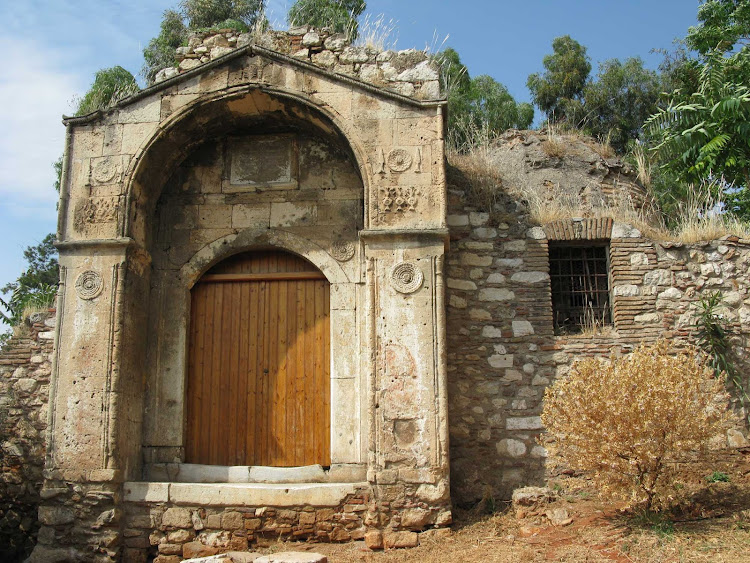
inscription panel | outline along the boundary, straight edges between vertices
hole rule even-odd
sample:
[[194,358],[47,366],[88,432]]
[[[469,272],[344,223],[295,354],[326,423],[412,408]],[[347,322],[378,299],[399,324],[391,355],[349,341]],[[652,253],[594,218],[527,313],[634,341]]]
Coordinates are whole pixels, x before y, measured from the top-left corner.
[[266,135],[262,136],[248,136],[229,139],[227,145],[227,177],[224,183],[223,192],[232,193],[262,189],[297,189],[299,185],[298,148],[296,138],[292,135]]

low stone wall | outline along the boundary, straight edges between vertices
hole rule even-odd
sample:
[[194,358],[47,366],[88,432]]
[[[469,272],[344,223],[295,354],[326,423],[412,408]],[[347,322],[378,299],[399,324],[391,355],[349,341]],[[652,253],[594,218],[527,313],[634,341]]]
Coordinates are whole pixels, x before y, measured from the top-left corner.
[[37,313],[32,315],[27,324],[21,326],[0,354],[0,561],[21,561],[29,554],[34,545],[39,527],[37,517],[45,455],[45,432],[47,425],[48,390],[51,371],[52,340],[55,321],[54,313]]
[[[451,231],[451,249],[447,257],[447,310],[452,499],[458,506],[472,504],[486,496],[508,499],[514,487],[544,483],[546,451],[536,442],[543,428],[539,417],[545,388],[557,377],[565,374],[577,358],[627,353],[638,344],[663,338],[694,341],[697,303],[702,296],[717,290],[724,292],[723,316],[734,334],[736,359],[747,378],[748,366],[747,336],[750,332],[750,242],[732,237],[698,244],[658,243],[646,239],[636,230],[609,220],[580,220],[541,228],[530,223],[524,204],[502,193],[492,217],[471,201],[470,183],[458,169],[449,169],[449,223]],[[547,240],[597,240],[609,239],[614,326],[592,336],[554,336]],[[745,438],[738,430],[730,431],[730,445],[745,445]]]
[[[257,486],[250,492],[241,486],[212,484],[207,485],[155,483],[127,483],[123,489],[126,501],[123,523],[123,561],[142,562],[153,559],[156,563],[175,563],[185,558],[206,556],[258,546],[265,547],[278,540],[302,540],[328,542],[341,542],[364,539],[371,548],[417,546],[421,536],[445,533],[438,527],[450,524],[450,511],[436,514],[431,503],[409,501],[402,490],[379,490],[377,498],[393,499],[377,501],[370,485],[366,483],[354,484],[317,485]],[[316,494],[310,497],[310,487],[317,487]],[[213,499],[222,498],[220,506]],[[392,515],[391,508],[400,509]],[[250,502],[262,504],[253,507]]]
[[329,71],[348,76],[391,90],[402,95],[423,100],[436,100],[442,98],[438,66],[425,52],[414,49],[396,51],[379,49],[372,47],[351,45],[344,35],[303,27],[298,27],[285,31],[269,31],[261,34],[243,33],[229,29],[191,35],[187,46],[177,48],[178,66],[163,69],[154,78],[157,83],[193,69],[229,53],[238,48],[253,44],[305,61]]

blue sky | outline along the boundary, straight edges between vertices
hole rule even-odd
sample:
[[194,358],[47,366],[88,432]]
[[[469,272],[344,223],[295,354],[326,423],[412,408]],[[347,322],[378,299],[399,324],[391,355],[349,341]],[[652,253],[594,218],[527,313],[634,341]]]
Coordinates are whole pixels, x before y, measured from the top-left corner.
[[[16,278],[23,267],[22,250],[38,242],[56,227],[56,199],[52,163],[62,154],[64,134],[60,116],[72,113],[76,97],[86,92],[97,69],[120,65],[137,75],[142,65],[142,49],[158,32],[162,11],[176,5],[179,0],[0,0],[0,52],[4,53],[0,75],[0,263],[0,286]],[[374,18],[381,14],[397,28],[390,38],[398,49],[450,46],[457,50],[472,76],[488,74],[507,86],[518,101],[530,100],[525,84],[529,73],[542,71],[542,57],[551,51],[552,38],[567,33],[587,47],[593,64],[614,57],[641,56],[652,69],[658,65],[661,56],[649,52],[655,48],[670,48],[675,38],[684,36],[689,26],[695,24],[698,0],[468,0],[458,1],[421,0],[368,0],[368,13]],[[285,15],[292,1],[268,0],[268,16],[275,28],[285,27]]]

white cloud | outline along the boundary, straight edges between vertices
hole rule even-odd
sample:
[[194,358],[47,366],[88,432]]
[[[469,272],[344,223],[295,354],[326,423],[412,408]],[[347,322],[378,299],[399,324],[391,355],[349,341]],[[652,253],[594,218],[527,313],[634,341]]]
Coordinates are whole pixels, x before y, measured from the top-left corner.
[[30,200],[30,204],[56,201],[57,197],[53,187],[55,177],[52,164],[62,154],[65,130],[61,122],[62,113],[72,113],[71,101],[76,93],[84,92],[86,80],[66,68],[62,60],[41,45],[30,40],[0,36],[0,52],[4,53],[3,71],[0,75],[0,131],[4,132],[0,138],[0,195],[6,202],[9,197],[17,201]]

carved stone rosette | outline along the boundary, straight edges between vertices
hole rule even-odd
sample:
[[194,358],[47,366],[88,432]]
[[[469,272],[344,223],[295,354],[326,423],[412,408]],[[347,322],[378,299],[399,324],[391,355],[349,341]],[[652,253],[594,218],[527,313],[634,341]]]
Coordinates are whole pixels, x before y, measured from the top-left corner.
[[336,241],[331,246],[330,253],[333,258],[340,262],[346,262],[352,259],[355,253],[355,247],[353,243],[349,241]]
[[76,280],[75,285],[77,294],[81,299],[90,300],[95,298],[100,295],[103,289],[103,280],[101,276],[98,272],[92,270],[88,270],[81,273]]
[[412,166],[413,160],[412,155],[404,149],[395,149],[389,152],[387,160],[388,167],[394,172],[405,172]]
[[391,271],[391,284],[395,290],[401,293],[408,294],[416,292],[423,285],[424,277],[422,271],[415,262],[401,262],[393,267]]

